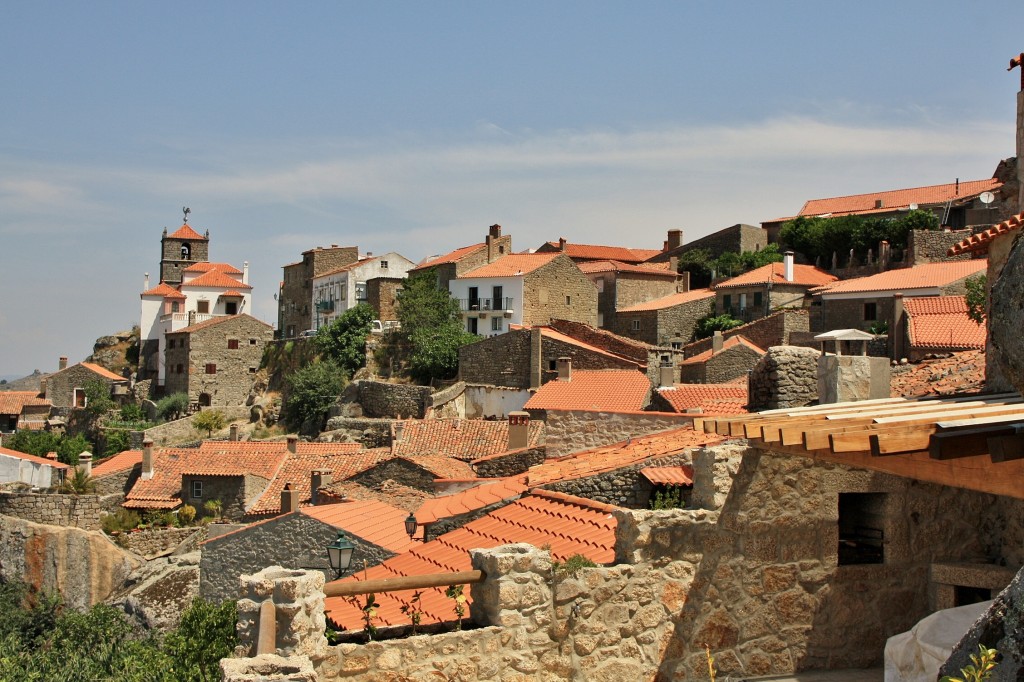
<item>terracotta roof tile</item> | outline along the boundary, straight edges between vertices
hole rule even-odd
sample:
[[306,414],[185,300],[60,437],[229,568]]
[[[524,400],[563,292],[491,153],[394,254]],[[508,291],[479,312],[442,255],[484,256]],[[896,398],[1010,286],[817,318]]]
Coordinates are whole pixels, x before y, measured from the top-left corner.
[[712,288],[717,289],[765,284],[796,286],[813,287],[824,285],[837,280],[838,278],[811,265],[793,264],[794,273],[793,281],[785,280],[784,263],[772,263],[750,271],[717,284]]
[[202,261],[189,266],[182,271],[186,273],[207,272],[215,270],[222,272],[229,275],[243,275],[243,271],[228,263],[219,263],[206,261]]
[[172,333],[193,333],[200,330],[209,328],[237,318],[247,318],[258,322],[269,329],[271,325],[252,317],[244,313],[236,315],[218,315],[212,318],[180,329]]
[[884,291],[904,291],[916,289],[928,289],[946,286],[964,278],[984,272],[987,266],[987,259],[922,264],[908,268],[892,270],[865,277],[845,280],[817,289],[813,292],[828,295],[840,293],[854,293]]
[[363,500],[300,508],[299,512],[324,523],[343,530],[359,538],[395,553],[402,553],[419,544],[406,533],[404,522],[409,512],[375,500]]
[[618,313],[627,313],[667,309],[676,306],[703,300],[714,298],[715,292],[710,289],[698,289],[690,291],[672,294],[643,303],[620,309]]
[[[597,245],[577,244],[566,242],[564,253],[573,259],[590,260],[610,260],[633,264],[640,263],[662,253],[662,249],[637,249],[624,247]],[[546,246],[557,249],[561,248],[559,242],[547,242]]]
[[43,464],[48,465],[56,469],[61,469],[65,470],[70,469],[69,465],[41,457],[6,448],[0,447],[0,455],[8,456],[38,464]]
[[471,512],[505,500],[510,500],[521,495],[529,489],[514,478],[491,480],[475,487],[454,494],[437,497],[427,500],[415,513],[417,521],[420,525],[433,523],[439,520]]
[[51,405],[50,401],[40,397],[38,391],[0,391],[0,414],[7,415],[20,415],[24,407],[29,406],[44,406]]
[[206,241],[207,238],[197,232],[190,226],[186,223],[184,224],[177,230],[168,236],[168,238],[173,239],[200,240]]
[[983,252],[987,250],[990,242],[997,237],[1020,229],[1024,222],[1024,211],[985,230],[963,240],[948,250],[948,255],[953,256],[969,252]]
[[416,270],[430,268],[438,265],[457,262],[469,255],[485,247],[486,243],[481,243],[459,248],[452,251],[446,254],[422,261],[414,267]]
[[641,475],[654,485],[672,485],[676,486],[693,484],[693,470],[692,466],[684,465],[678,466],[656,467],[646,467],[640,470]]
[[[508,451],[508,420],[498,421],[459,419],[433,419],[429,420],[409,420],[404,422],[401,440],[394,444],[395,455],[414,459],[424,455],[441,455],[465,461],[470,461],[486,456]],[[535,446],[542,442],[544,424],[534,420],[529,426],[529,446]]]
[[911,397],[931,395],[947,395],[984,389],[985,380],[985,352],[980,350],[973,350],[953,353],[950,357],[926,360],[913,364],[897,365],[892,368],[891,381],[891,396],[896,397]]
[[[513,502],[432,541],[416,545],[407,552],[343,580],[347,582],[361,580],[471,570],[469,549],[492,548],[511,543],[528,542],[537,546],[550,545],[553,558],[563,560],[580,553],[600,565],[613,562],[616,521],[612,513],[615,507],[576,497],[545,491],[532,491],[530,495]],[[412,590],[376,594],[378,627],[410,623],[400,608],[411,600]],[[423,612],[422,624],[454,621],[451,600],[445,597],[443,588],[423,589],[419,605]],[[325,608],[329,621],[344,629],[359,629],[362,625],[360,608],[345,598],[334,597],[326,599]]]
[[[587,343],[565,334],[547,326],[539,326],[541,331],[542,337],[584,349],[594,353],[631,362],[641,368],[640,364],[631,359],[591,344]],[[530,327],[521,327],[515,324],[511,327],[527,329]]]
[[165,298],[180,299],[187,298],[180,291],[166,283],[162,282],[156,286],[142,292],[141,296],[161,296]]
[[551,262],[561,254],[557,253],[533,253],[531,254],[511,254],[505,255],[490,263],[474,269],[458,277],[457,279],[503,277],[513,277],[528,274]]
[[691,409],[700,409],[703,414],[738,414],[746,412],[746,404],[749,397],[745,380],[742,384],[678,384],[671,387],[657,388],[659,395],[667,401],[676,412],[684,413]]
[[[742,345],[762,355],[767,352],[755,344],[741,334],[737,334],[724,340],[721,352]],[[679,364],[684,365],[697,364],[705,362],[713,357],[714,353],[713,349],[709,349],[703,352],[685,359]]]
[[616,260],[600,260],[596,261],[586,261],[578,264],[579,269],[586,274],[605,272],[622,272],[649,275],[673,279],[678,278],[678,273],[668,269],[669,263],[641,264],[624,263]]
[[218,270],[210,270],[199,276],[181,284],[182,289],[186,287],[191,288],[200,287],[211,288],[240,289],[249,290],[253,287],[225,273]]
[[[897,209],[907,209],[912,204],[939,204],[952,200],[969,198],[979,195],[983,192],[995,190],[1002,186],[1001,182],[993,178],[983,180],[969,181],[915,188],[894,190],[832,198],[808,200],[799,213],[800,216],[813,216],[825,214],[841,215],[846,214],[881,212],[891,212]],[[878,201],[882,201],[882,207],[877,207]]]
[[551,410],[624,411],[640,411],[646,406],[652,385],[646,375],[636,370],[573,370],[569,380],[555,379],[545,384],[526,402],[524,409]]
[[92,477],[97,478],[125,471],[141,464],[142,460],[142,450],[127,450],[107,458],[93,465],[92,470]]
[[908,329],[911,348],[939,348],[953,350],[984,349],[986,342],[986,326],[976,322],[969,317],[967,302],[965,296],[940,296],[936,297],[912,297],[904,299],[904,308],[908,318]]
[[88,362],[81,362],[80,365],[100,376],[114,381],[127,382],[127,379],[97,364]]
[[325,277],[345,272],[377,259],[376,257],[371,256],[361,258],[356,261],[322,273],[316,277],[318,278]]

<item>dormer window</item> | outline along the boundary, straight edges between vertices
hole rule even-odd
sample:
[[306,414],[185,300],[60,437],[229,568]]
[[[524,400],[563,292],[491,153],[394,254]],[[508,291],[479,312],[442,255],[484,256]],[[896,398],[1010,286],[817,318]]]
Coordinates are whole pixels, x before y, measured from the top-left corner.
[[181,247],[181,260],[191,260],[191,246],[187,243],[183,243]]

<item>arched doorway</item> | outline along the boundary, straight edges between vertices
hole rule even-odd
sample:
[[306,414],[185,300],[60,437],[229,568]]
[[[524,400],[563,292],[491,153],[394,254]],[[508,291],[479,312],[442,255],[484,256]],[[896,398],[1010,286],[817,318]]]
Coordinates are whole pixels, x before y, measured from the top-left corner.
[[211,398],[210,394],[206,393],[201,393],[198,397],[198,405],[201,407],[209,407],[211,404]]

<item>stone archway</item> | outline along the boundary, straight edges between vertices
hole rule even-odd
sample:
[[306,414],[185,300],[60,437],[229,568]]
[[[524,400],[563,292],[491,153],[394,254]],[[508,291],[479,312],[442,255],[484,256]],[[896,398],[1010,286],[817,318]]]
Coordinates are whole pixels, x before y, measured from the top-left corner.
[[211,406],[211,398],[210,394],[203,392],[198,397],[198,404],[201,408]]

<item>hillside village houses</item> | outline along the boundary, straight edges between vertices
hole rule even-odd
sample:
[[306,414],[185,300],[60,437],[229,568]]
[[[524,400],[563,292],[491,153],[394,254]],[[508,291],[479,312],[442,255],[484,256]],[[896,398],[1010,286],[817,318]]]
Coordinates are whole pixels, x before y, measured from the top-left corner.
[[[394,279],[404,279],[415,264],[397,252],[391,252],[378,256],[368,253],[355,262],[347,264],[313,277],[312,284],[312,309],[314,313],[313,323],[310,329],[316,330],[331,323],[338,316],[359,304],[370,303],[371,299],[368,283],[379,278]],[[387,307],[383,313],[378,301],[374,311],[382,321],[396,321],[394,314],[384,314],[389,310],[393,311],[394,307]]]

